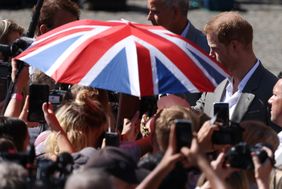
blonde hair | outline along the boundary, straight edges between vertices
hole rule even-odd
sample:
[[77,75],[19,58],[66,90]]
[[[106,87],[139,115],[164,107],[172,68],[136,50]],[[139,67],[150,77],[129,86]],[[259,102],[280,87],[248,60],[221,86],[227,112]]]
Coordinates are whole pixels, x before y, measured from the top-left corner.
[[194,128],[198,128],[199,121],[196,119],[198,119],[190,109],[182,107],[183,106],[171,106],[173,107],[165,108],[158,113],[156,117],[155,126],[155,139],[160,148],[160,150],[165,151],[168,145],[169,134],[171,126],[174,124],[174,120],[179,119],[184,119],[191,120]]
[[14,22],[13,20],[3,19],[4,20],[0,20],[0,42],[5,44],[9,44],[14,41],[8,41],[8,37],[11,32],[18,32],[20,36],[24,33],[24,28],[23,28]]
[[105,112],[107,116],[107,121],[109,126],[115,126],[115,119],[112,110],[108,95],[107,91],[106,90],[98,89],[90,87],[82,86],[78,85],[74,85],[71,89],[71,94],[72,92],[73,97],[77,103],[84,103],[85,99],[97,101],[101,103],[101,105]]
[[[61,126],[67,134],[67,136],[76,151],[78,151],[87,146],[97,147],[97,142],[100,136],[104,130],[104,126],[106,123],[106,115],[101,105],[98,101],[94,101],[90,99],[87,95],[83,96],[85,97],[79,96],[80,100],[67,103],[60,108],[57,112],[56,115]],[[50,154],[59,155],[60,151],[56,141],[56,133],[51,133],[47,139],[48,145],[47,149]]]

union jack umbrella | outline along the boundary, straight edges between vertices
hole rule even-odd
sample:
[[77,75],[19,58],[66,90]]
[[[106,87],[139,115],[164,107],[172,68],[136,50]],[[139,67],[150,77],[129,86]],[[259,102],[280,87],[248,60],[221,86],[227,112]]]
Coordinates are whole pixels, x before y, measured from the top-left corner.
[[179,93],[212,91],[227,75],[222,66],[209,57],[205,52],[181,36],[172,33],[162,27],[134,23],[126,21],[112,21],[80,20],[62,26],[43,35],[38,37],[32,45],[18,56],[15,58],[23,61],[44,72],[58,82],[73,84],[79,84],[129,94],[136,96],[148,96],[167,93],[174,94]]

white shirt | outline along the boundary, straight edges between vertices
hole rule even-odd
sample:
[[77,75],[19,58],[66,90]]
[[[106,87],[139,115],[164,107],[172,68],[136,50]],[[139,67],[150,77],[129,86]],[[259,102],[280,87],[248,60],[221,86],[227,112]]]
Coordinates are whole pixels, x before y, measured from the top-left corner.
[[275,165],[278,166],[282,165],[282,132],[281,130],[278,134],[279,141],[279,145],[277,149],[278,150],[276,150],[274,155],[276,163]]
[[238,86],[238,87],[237,91],[233,94],[233,81],[231,77],[229,80],[229,82],[226,88],[226,91],[225,96],[223,102],[229,103],[229,117],[231,120],[232,115],[239,100],[243,90],[245,86],[259,65],[261,61],[257,60],[256,64],[252,67],[240,82]]

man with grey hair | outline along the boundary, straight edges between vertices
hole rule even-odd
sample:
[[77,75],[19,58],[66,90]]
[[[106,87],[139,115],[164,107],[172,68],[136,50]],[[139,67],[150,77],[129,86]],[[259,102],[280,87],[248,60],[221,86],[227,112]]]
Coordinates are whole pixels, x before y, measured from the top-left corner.
[[[147,0],[147,5],[149,12],[147,18],[154,25],[158,25],[162,26],[168,30],[172,32],[180,35],[191,41],[198,46],[208,53],[209,53],[209,47],[205,35],[199,30],[195,28],[191,22],[187,17],[189,6],[189,0]],[[192,94],[181,94],[180,96],[186,99],[191,105],[195,105],[196,101],[200,98],[201,94],[199,93]]]
[[149,12],[147,18],[154,25],[159,25],[164,27],[168,30],[172,32],[180,35],[188,39],[196,44],[208,53],[209,53],[209,47],[206,38],[203,33],[194,27],[187,17],[189,5],[189,0],[147,0],[147,4]]
[[84,170],[79,170],[79,171],[72,174],[68,179],[65,186],[65,189],[93,189],[91,188],[100,189],[113,189],[115,188],[112,183],[111,176],[101,169],[86,169]]
[[3,189],[26,189],[26,183],[28,174],[26,170],[20,165],[12,162],[1,161],[0,164],[0,188]]

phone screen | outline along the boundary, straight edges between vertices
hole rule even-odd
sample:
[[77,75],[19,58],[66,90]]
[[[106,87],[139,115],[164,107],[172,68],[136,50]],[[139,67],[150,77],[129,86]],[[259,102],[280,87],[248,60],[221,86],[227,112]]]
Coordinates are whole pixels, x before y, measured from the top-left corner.
[[192,123],[190,120],[180,119],[176,119],[175,121],[176,139],[177,146],[177,150],[180,151],[180,149],[184,146],[190,147],[191,145],[193,128]]
[[214,103],[214,116],[216,116],[216,122],[219,122],[223,124],[223,126],[229,126],[229,105],[228,103],[224,103],[220,102],[218,103]]
[[42,109],[42,105],[44,102],[48,102],[49,96],[49,86],[47,85],[31,84],[29,90],[29,106],[28,117],[28,121],[33,122],[41,122],[41,123],[45,122],[44,114],[43,113]]

